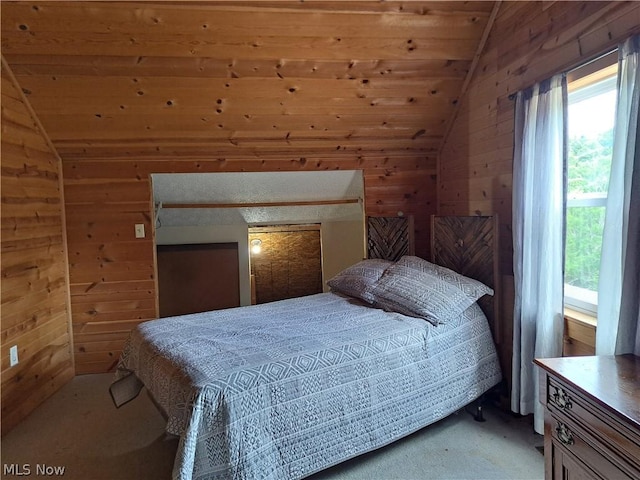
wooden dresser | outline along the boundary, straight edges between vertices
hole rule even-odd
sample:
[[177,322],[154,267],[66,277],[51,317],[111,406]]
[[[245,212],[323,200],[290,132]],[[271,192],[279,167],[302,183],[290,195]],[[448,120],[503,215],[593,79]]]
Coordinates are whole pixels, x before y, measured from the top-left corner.
[[545,407],[545,431],[544,440],[545,462],[545,476],[546,480],[595,479],[640,479],[640,357],[629,355],[616,356],[566,357],[534,360],[540,368],[540,400]]

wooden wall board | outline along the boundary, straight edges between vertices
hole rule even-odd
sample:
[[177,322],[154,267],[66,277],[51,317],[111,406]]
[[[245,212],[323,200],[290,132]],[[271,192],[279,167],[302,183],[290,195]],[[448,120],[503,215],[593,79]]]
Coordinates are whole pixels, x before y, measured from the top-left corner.
[[[148,174],[124,179],[101,178],[97,176],[69,176],[65,181],[67,221],[66,226],[69,245],[69,271],[74,340],[76,344],[75,364],[78,373],[98,372],[113,369],[129,331],[140,322],[158,317],[157,282],[152,221],[152,199]],[[144,223],[147,236],[141,239],[135,238],[135,223]],[[111,166],[111,172],[119,171]],[[107,341],[114,333],[115,337]]]
[[[267,74],[289,78],[338,78],[361,79],[374,75],[394,75],[404,78],[451,78],[456,79],[464,77],[471,61],[465,60],[423,60],[419,62],[409,59],[342,60],[282,59],[234,59],[232,63],[220,62],[210,58],[172,58],[169,64],[165,58],[144,57],[146,58],[102,55],[98,58],[91,56],[47,55],[35,54],[27,56],[10,56],[14,72],[19,75],[33,74],[40,75],[50,73],[51,65],[55,65],[57,75],[79,75],[86,71],[87,65],[91,64],[94,73],[99,76],[113,76],[150,77],[163,76],[170,72],[173,77],[204,78],[229,76],[231,69],[239,78],[254,77],[263,77]],[[112,104],[106,100],[103,105]]]
[[630,34],[640,32],[640,4],[633,2],[557,2],[544,6],[539,2],[502,2],[498,15],[473,78],[457,112],[457,117],[444,143],[439,160],[438,212],[442,215],[490,215],[497,213],[500,219],[500,269],[503,282],[502,309],[503,337],[500,341],[500,356],[503,369],[510,381],[513,304],[513,292],[511,184],[513,153],[514,101],[509,97],[514,93],[554,74],[579,65],[610,49]]
[[2,382],[0,387],[7,402],[3,401],[3,432],[6,433],[27,416],[39,405],[47,399],[73,378],[74,365],[69,353],[69,341],[64,337],[54,343],[50,344],[30,360],[30,370],[42,372],[39,376],[29,375],[23,378],[16,374],[12,375],[7,371],[2,373]]
[[[398,37],[398,26],[403,27],[411,36],[426,37],[430,28],[442,29],[433,31],[451,38],[464,37],[465,31],[452,32],[451,29],[481,29],[481,19],[494,2],[475,2],[454,7],[458,15],[451,15],[452,9],[448,2],[386,2],[382,9],[380,2],[314,2],[309,6],[303,6],[294,2],[258,2],[264,6],[263,12],[255,12],[256,2],[246,2],[241,8],[237,2],[201,2],[200,16],[195,17],[191,12],[171,2],[155,5],[153,9],[133,11],[128,9],[116,10],[106,7],[100,8],[91,16],[87,9],[95,9],[93,2],[60,2],[59,8],[66,10],[62,16],[50,11],[34,10],[26,4],[9,11],[9,22],[27,21],[30,30],[110,33],[114,31],[127,34],[126,23],[133,23],[140,32],[152,33],[159,29],[166,33],[183,34],[187,31],[200,31],[202,35],[208,34],[212,25],[220,26],[222,35],[255,34],[257,28],[261,34],[270,37],[300,37],[301,30],[311,36],[327,37],[333,34],[332,24],[342,27],[348,36],[361,36],[368,38],[370,25],[362,25],[368,17],[384,38]],[[376,13],[399,13],[399,15],[384,17]],[[240,24],[237,19],[243,12],[248,14]],[[281,22],[274,23],[272,18],[277,15]]]
[[[247,152],[227,152],[230,156],[219,154],[212,157],[194,155],[194,159],[162,160],[156,156],[150,158],[132,148],[131,156],[137,161],[117,156],[96,158],[91,157],[64,159],[64,177],[81,181],[85,178],[114,179],[129,180],[134,179],[141,180],[151,173],[210,173],[230,171],[278,171],[356,169],[366,170],[369,175],[390,174],[396,171],[427,171],[435,175],[437,165],[435,155],[406,152],[402,154],[387,155],[365,152],[349,152],[342,148],[332,153],[324,152],[320,154],[313,152],[303,155],[280,155],[268,151],[260,154]],[[91,208],[85,207],[85,213],[91,213]]]
[[[2,314],[0,332],[2,411],[2,435],[11,429],[74,375],[73,357],[70,327],[70,313],[64,220],[64,203],[61,187],[61,163],[28,105],[3,58],[2,63],[2,164],[1,185],[2,191],[1,214],[2,234],[1,239],[1,304]],[[9,348],[17,345],[19,364],[10,367]]]

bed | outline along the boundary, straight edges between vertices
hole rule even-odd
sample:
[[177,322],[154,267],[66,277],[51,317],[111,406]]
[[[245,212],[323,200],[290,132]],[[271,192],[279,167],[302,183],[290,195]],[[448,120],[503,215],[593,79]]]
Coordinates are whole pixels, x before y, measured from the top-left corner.
[[383,446],[439,420],[470,403],[502,380],[489,322],[476,300],[494,293],[490,286],[414,256],[404,256],[400,260],[368,259],[345,270],[329,281],[331,292],[248,307],[235,308],[145,322],[132,331],[119,362],[111,393],[117,407],[134,398],[144,385],[167,419],[166,431],[180,437],[172,478],[178,479],[302,478],[348,459]]

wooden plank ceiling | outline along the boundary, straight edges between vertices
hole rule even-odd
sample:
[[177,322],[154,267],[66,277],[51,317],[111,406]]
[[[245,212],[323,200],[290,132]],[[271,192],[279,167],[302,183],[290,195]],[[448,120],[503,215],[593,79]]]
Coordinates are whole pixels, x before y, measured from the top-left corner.
[[134,155],[138,158],[204,158],[233,156],[332,155],[344,151],[358,153],[431,155],[438,151],[495,2],[234,1],[225,2],[1,2],[2,53],[63,159]]

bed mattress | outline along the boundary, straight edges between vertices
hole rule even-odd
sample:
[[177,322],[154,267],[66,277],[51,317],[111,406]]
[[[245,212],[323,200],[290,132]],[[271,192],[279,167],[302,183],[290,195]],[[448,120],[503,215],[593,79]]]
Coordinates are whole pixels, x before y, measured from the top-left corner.
[[117,405],[132,399],[144,384],[167,417],[167,432],[180,436],[173,474],[174,479],[299,479],[363,453],[379,448],[438,420],[468,404],[501,380],[499,363],[486,318],[476,303],[453,321],[437,327],[422,319],[385,311],[341,294],[326,293],[259,305],[161,319],[143,323],[133,331],[125,346],[111,391]]

